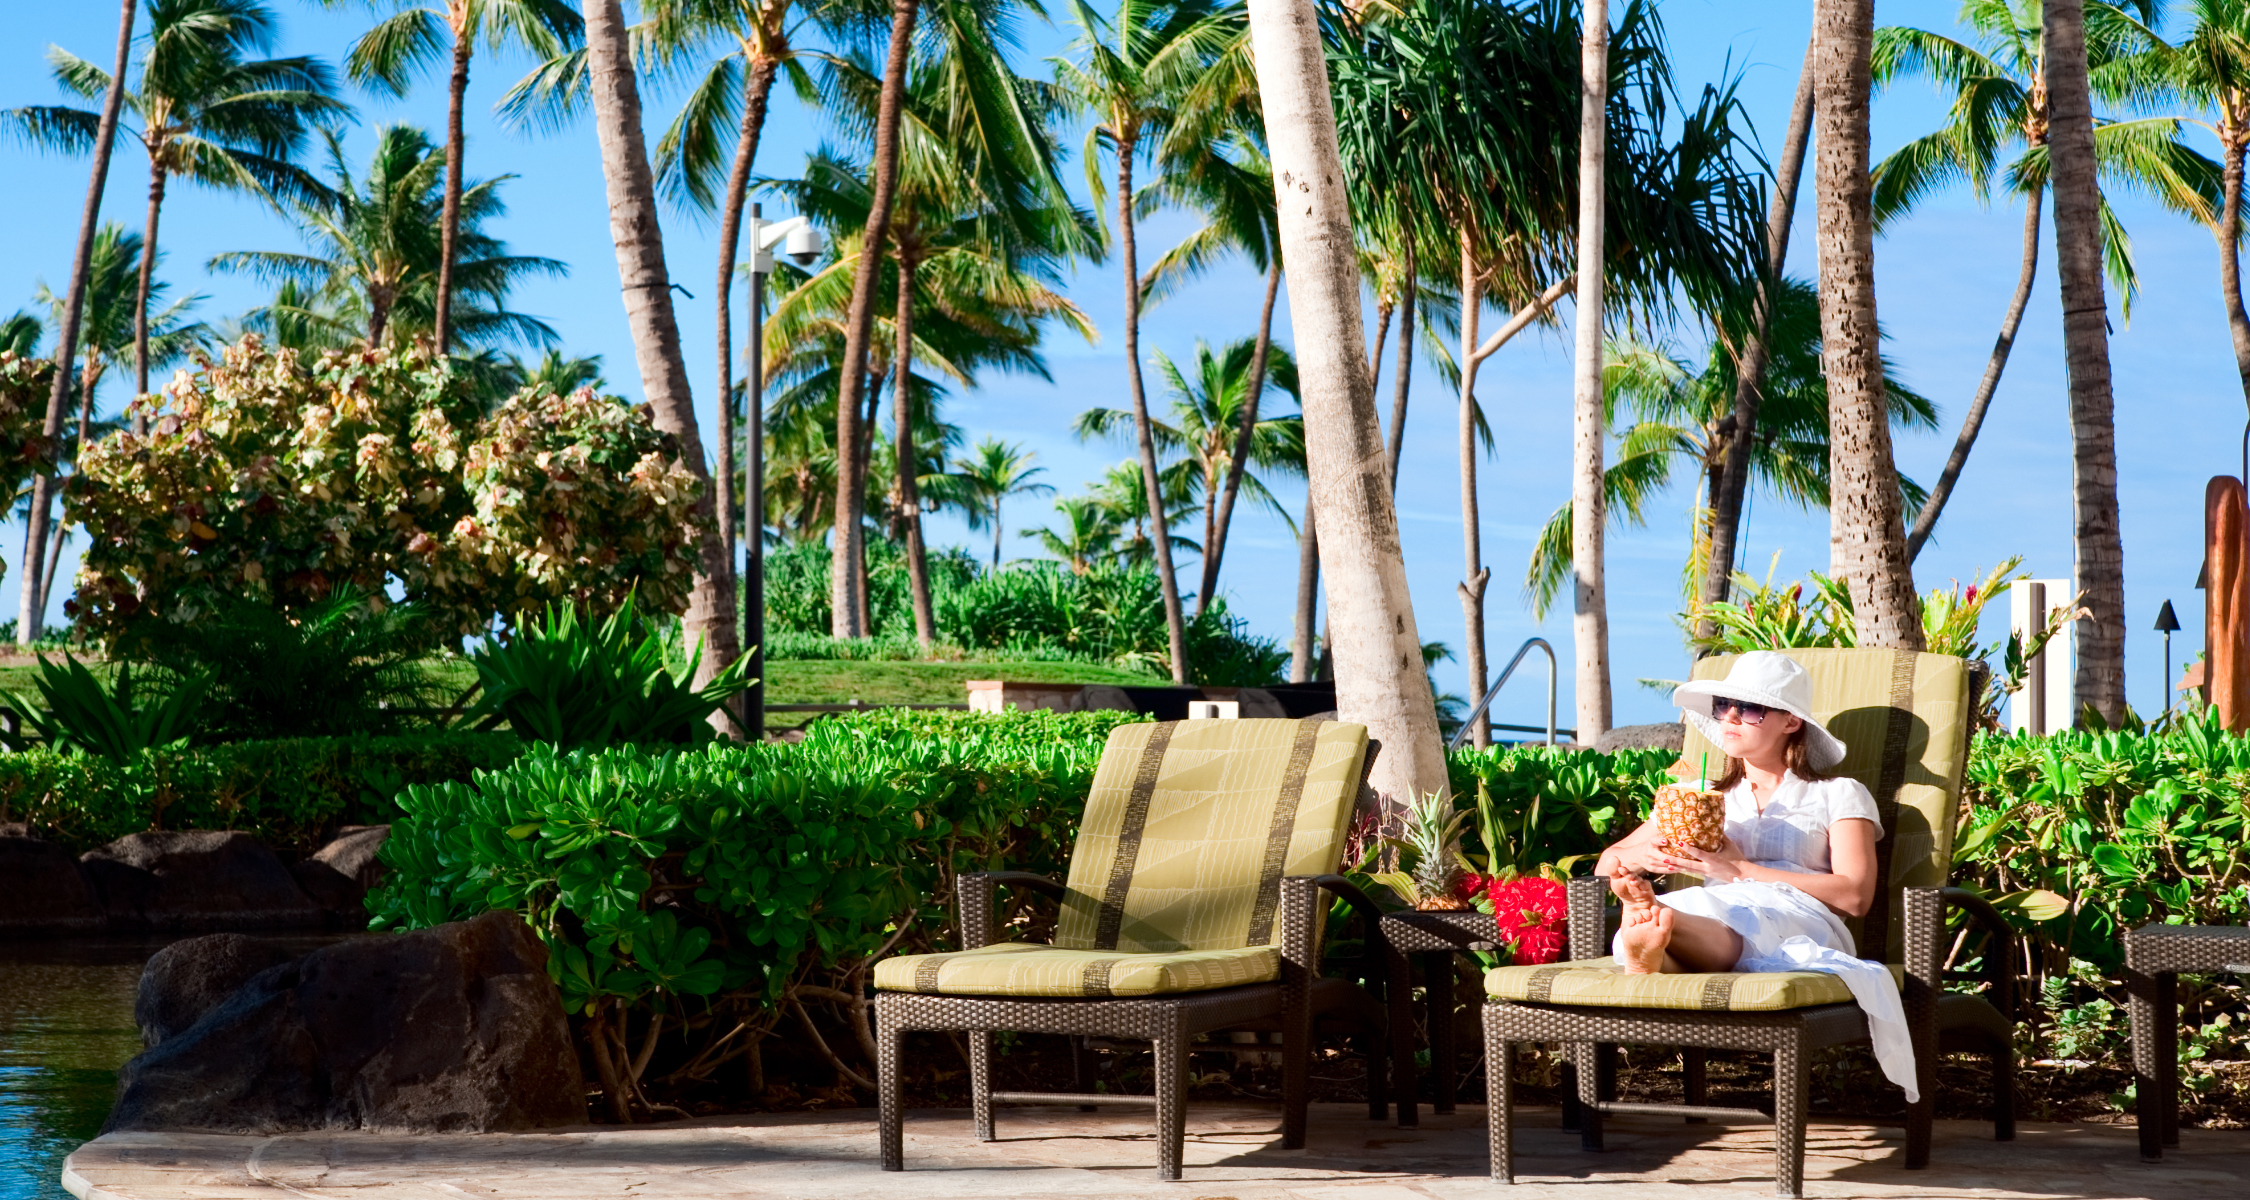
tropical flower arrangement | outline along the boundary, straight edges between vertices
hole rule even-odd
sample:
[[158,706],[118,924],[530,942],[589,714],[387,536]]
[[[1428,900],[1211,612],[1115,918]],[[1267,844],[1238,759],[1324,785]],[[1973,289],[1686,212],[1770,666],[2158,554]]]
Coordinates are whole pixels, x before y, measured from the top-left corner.
[[1567,893],[1562,882],[1542,876],[1479,876],[1472,873],[1463,877],[1462,896],[1476,908],[1489,908],[1508,950],[1511,965],[1543,965],[1562,960],[1567,947]]

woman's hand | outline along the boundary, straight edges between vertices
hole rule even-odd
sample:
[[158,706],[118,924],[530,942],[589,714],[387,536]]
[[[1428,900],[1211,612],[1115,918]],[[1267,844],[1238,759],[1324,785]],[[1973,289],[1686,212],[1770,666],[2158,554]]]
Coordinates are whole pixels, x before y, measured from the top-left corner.
[[1726,838],[1718,850],[1706,851],[1691,845],[1669,847],[1666,870],[1701,875],[1707,883],[1728,883],[1746,878],[1744,869],[1748,864],[1738,845]]
[[1682,868],[1669,858],[1665,849],[1652,840],[1641,844],[1619,844],[1610,850],[1613,860],[1611,874],[1615,874],[1615,868],[1620,866],[1626,871],[1658,876],[1674,873]]

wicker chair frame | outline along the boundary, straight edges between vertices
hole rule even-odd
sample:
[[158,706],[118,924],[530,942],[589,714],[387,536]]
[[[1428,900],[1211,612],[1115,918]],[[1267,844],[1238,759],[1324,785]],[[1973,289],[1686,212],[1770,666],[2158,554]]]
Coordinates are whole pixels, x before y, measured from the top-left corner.
[[[1371,941],[1379,937],[1380,911],[1361,889],[1340,875],[1288,876],[1280,880],[1281,980],[1197,993],[1097,1000],[954,996],[883,992],[875,997],[879,1122],[883,1170],[904,1170],[900,1059],[903,1035],[911,1031],[948,1031],[966,1034],[970,1066],[972,1117],[979,1140],[995,1141],[994,1101],[1061,1103],[1146,1103],[1138,1098],[1092,1093],[1086,1052],[1077,1050],[1078,1093],[996,1093],[992,1088],[992,1032],[1009,1031],[1150,1042],[1155,1053],[1154,1094],[1159,1180],[1178,1181],[1182,1170],[1188,1054],[1197,1035],[1277,1021],[1282,1035],[1284,1146],[1302,1149],[1306,1138],[1314,985],[1320,965],[1318,907],[1323,891],[1343,898],[1366,923]],[[1026,872],[964,873],[958,883],[963,948],[974,949],[997,942],[996,895],[999,886],[1024,887],[1060,899],[1064,887],[1057,879]],[[1372,1117],[1383,1118],[1377,1099],[1384,1055],[1379,1047],[1369,1050]]]
[[[1564,1042],[1578,1096],[1574,1114],[1584,1149],[1601,1150],[1605,1114],[1675,1114],[1690,1120],[1770,1120],[1775,1127],[1776,1195],[1801,1197],[1809,1056],[1819,1049],[1869,1040],[1864,1014],[1853,1002],[1769,1013],[1564,1006],[1493,1000],[1484,1009],[1489,1139],[1493,1179],[1512,1184],[1513,1046],[1520,1042]],[[2014,1137],[2012,1020],[2014,1011],[2013,936],[2001,915],[1979,896],[1956,888],[1905,888],[1901,894],[1905,979],[1901,992],[1914,1050],[1921,1099],[1908,1107],[1905,1165],[1914,1170],[1928,1165],[1934,1111],[1936,1058],[1949,1050],[1982,1054],[1992,1060],[1994,1139],[2004,1141]],[[1686,1102],[1680,1105],[1618,1102],[1615,1097],[1615,1045],[1628,1043],[1679,1046],[1686,1049]],[[1770,1119],[1755,1109],[1710,1107],[1704,1103],[1703,1050],[1749,1050],[1774,1056],[1774,1113]],[[1946,993],[1944,982],[1968,977],[1942,970],[1942,941],[1949,909],[1959,909],[1993,939],[1985,956],[1993,999]],[[1568,884],[1570,959],[1601,958],[1613,929],[1607,880],[1587,877]]]
[[2183,926],[2152,924],[2128,932],[2123,937],[2130,1001],[2131,1040],[2136,1081],[2135,1110],[2141,1159],[2160,1162],[2163,1148],[2179,1146],[2178,1117],[2177,976],[2183,972],[2250,972],[2250,928],[2235,926]]

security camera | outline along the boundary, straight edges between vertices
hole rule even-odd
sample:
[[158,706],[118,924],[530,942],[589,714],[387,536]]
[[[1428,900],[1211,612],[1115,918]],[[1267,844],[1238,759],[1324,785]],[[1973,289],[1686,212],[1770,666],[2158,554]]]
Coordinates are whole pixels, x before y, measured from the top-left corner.
[[790,231],[786,239],[785,253],[799,266],[810,266],[819,258],[825,247],[824,238],[818,229],[807,224]]

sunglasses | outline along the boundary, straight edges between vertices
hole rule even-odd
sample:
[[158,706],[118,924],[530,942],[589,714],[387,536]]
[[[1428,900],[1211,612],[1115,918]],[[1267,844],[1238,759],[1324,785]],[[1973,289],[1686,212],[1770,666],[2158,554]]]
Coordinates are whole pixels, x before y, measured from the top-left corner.
[[1711,718],[1716,721],[1724,721],[1731,712],[1745,725],[1756,726],[1763,722],[1772,709],[1765,705],[1725,698],[1714,697],[1711,706]]

